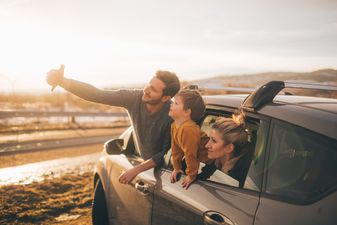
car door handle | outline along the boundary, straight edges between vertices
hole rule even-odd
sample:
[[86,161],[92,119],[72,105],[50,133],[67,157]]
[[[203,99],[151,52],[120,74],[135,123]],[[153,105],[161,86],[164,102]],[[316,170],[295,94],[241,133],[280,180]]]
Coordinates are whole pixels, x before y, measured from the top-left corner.
[[149,192],[149,185],[146,184],[142,181],[138,181],[135,183],[135,187],[136,189],[144,194],[148,194]]
[[220,213],[213,211],[208,211],[204,213],[204,224],[207,225],[234,225],[234,223],[228,218]]

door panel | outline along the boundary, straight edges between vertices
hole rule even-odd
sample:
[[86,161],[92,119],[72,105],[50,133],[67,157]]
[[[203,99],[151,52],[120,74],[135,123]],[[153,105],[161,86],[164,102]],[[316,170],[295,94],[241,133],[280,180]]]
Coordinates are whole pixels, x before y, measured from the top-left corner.
[[117,156],[110,156],[109,170],[110,174],[108,175],[110,183],[108,186],[109,195],[108,204],[109,215],[113,224],[128,225],[147,225],[151,224],[151,215],[153,196],[153,192],[155,181],[153,174],[153,169],[141,173],[129,184],[121,184],[118,180],[119,175],[124,171],[133,167],[132,163],[137,164],[135,161],[129,159],[123,155]]
[[[245,191],[232,187],[207,181],[198,181],[194,183],[186,190],[181,187],[181,181],[172,184],[170,181],[171,171],[164,171],[159,174],[161,172],[156,172],[157,183],[154,193],[154,199],[152,225],[175,225],[180,224],[189,225],[216,224],[217,214],[221,215],[234,224],[240,224],[244,225],[253,224],[254,216],[258,204],[259,198],[258,193],[250,191]],[[213,223],[203,217],[211,216],[216,221]],[[210,211],[214,211],[211,215],[206,213]]]
[[336,209],[337,201],[337,192],[336,192],[315,203],[307,205],[297,205],[284,202],[281,201],[263,197],[261,198],[261,202],[259,208],[257,212],[255,225],[267,225],[271,224],[276,225],[318,225],[316,224],[325,225],[336,225],[337,223]]

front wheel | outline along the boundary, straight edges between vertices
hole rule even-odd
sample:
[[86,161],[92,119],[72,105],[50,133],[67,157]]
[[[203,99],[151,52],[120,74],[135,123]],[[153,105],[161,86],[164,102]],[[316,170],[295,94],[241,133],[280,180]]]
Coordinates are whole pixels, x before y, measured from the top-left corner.
[[95,225],[109,225],[106,202],[105,195],[102,183],[101,182],[99,178],[95,186],[93,201],[92,206],[92,224]]

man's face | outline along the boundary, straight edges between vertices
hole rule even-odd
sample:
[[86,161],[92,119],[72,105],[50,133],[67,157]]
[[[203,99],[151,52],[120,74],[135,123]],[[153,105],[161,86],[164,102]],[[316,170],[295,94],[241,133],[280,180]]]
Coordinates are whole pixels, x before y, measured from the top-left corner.
[[165,87],[166,87],[164,83],[159,79],[155,77],[153,78],[152,78],[148,85],[144,87],[143,92],[142,101],[148,104],[155,105],[160,103],[161,101],[162,103],[163,91]]

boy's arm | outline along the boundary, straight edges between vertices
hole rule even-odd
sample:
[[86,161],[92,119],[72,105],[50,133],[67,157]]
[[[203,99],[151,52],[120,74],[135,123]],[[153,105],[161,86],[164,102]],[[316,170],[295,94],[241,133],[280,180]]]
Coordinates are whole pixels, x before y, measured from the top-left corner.
[[180,176],[179,175],[183,173],[182,168],[182,162],[183,154],[182,150],[178,148],[177,143],[176,144],[172,137],[172,139],[171,149],[172,151],[172,158],[173,172],[172,172],[170,180],[171,180],[171,183],[174,183],[178,181]]
[[172,124],[171,133],[171,142],[172,160],[173,169],[177,171],[182,169],[182,159],[184,155],[183,151],[180,149],[179,149],[178,145],[173,137],[175,135],[173,130],[173,126]]
[[199,167],[199,159],[198,161],[197,156],[200,140],[200,131],[191,127],[187,127],[182,130],[181,141],[181,147],[184,152],[186,164],[186,174],[192,178],[193,179],[195,179],[197,175]]

